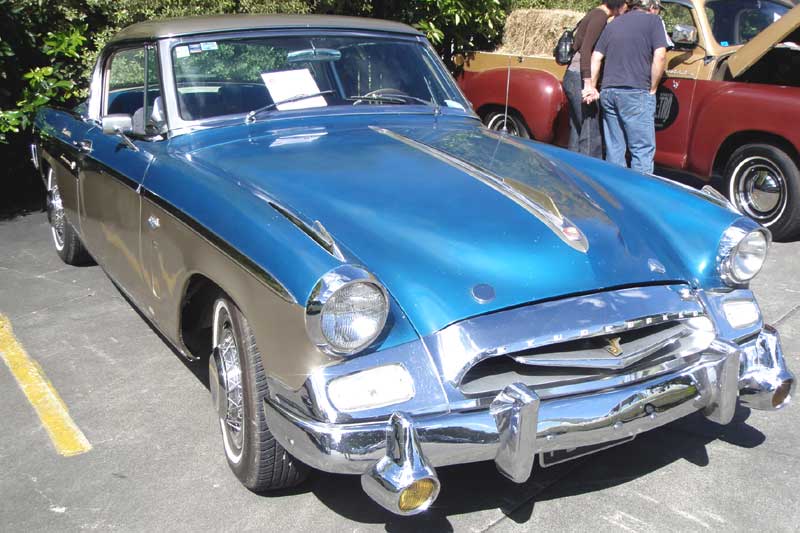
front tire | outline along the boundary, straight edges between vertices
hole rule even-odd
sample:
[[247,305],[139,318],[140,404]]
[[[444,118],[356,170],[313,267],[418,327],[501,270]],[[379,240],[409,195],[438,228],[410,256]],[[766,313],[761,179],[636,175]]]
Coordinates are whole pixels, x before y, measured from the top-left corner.
[[787,240],[800,233],[800,171],[792,157],[777,147],[769,144],[749,144],[736,149],[725,168],[726,190],[728,198],[740,211],[770,229],[776,240]]
[[66,218],[60,193],[53,169],[49,168],[47,174],[47,213],[51,228],[51,236],[57,253],[64,263],[77,266],[92,263],[92,258],[84,246],[77,232]]
[[308,468],[288,453],[274,438],[267,424],[262,405],[268,393],[266,377],[254,335],[247,320],[236,305],[224,295],[217,298],[213,307],[213,320],[212,341],[215,352],[210,365],[212,385],[218,384],[217,394],[219,420],[224,450],[229,466],[242,483],[249,489],[256,492],[286,488],[299,484],[307,477]]
[[530,134],[522,118],[514,110],[509,110],[507,115],[503,112],[492,111],[486,114],[483,119],[483,123],[490,129],[496,131],[504,131],[504,127],[509,134],[515,135],[525,139],[530,138]]

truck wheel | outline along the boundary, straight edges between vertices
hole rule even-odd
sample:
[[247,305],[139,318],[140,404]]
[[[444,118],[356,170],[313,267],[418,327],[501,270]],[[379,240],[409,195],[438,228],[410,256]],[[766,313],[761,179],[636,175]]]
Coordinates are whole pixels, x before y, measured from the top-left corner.
[[84,265],[92,262],[92,258],[84,246],[77,232],[66,218],[58,186],[53,169],[49,167],[47,175],[47,200],[46,204],[48,218],[51,228],[51,234],[56,252],[65,263],[71,265]]
[[291,487],[303,481],[308,473],[308,468],[288,453],[274,438],[267,424],[261,403],[268,394],[266,377],[255,338],[246,318],[230,299],[221,294],[215,301],[213,308],[213,321],[212,340],[214,352],[209,362],[209,378],[213,401],[218,412],[224,450],[229,466],[242,483],[249,489],[256,492]]
[[748,144],[737,149],[732,155],[726,167],[725,173],[728,197],[740,211],[770,229],[777,241],[787,239],[800,232],[800,173],[796,162],[786,153],[773,145],[765,144]]
[[514,110],[509,110],[507,117],[502,111],[498,112],[494,111],[487,113],[484,117],[483,122],[489,129],[497,131],[502,131],[507,128],[508,133],[524,138],[531,138],[522,118]]

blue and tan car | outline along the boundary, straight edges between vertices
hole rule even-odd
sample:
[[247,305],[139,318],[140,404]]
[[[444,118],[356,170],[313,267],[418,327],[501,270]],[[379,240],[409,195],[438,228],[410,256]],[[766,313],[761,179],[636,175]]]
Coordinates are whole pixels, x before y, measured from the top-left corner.
[[211,392],[229,465],[245,486],[253,490],[279,489],[302,482],[310,468],[361,476],[363,489],[379,504],[400,515],[427,510],[440,491],[436,467],[492,460],[510,480],[525,482],[537,461],[546,466],[607,448],[697,411],[718,423],[730,423],[739,402],[758,409],[780,409],[790,401],[795,382],[784,361],[777,332],[765,323],[748,284],[764,263],[771,234],[717,197],[485,128],[423,36],[409,26],[383,21],[328,17],[229,16],[139,23],[118,33],[102,52],[93,75],[89,101],[75,111],[44,109],[37,118],[33,158],[46,184],[53,241],[58,254],[70,265],[96,261],[153,326],[186,358],[209,367]]

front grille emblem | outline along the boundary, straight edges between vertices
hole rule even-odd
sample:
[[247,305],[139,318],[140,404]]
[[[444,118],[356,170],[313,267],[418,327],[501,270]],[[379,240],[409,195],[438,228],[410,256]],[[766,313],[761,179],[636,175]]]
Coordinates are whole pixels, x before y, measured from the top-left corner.
[[606,349],[612,356],[617,357],[621,356],[623,354],[623,350],[620,345],[621,337],[615,337],[607,339],[608,345]]

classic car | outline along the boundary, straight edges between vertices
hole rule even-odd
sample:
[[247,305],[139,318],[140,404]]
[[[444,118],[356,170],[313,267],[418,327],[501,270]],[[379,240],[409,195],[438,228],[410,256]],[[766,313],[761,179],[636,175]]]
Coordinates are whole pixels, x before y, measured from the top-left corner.
[[536,458],[543,467],[607,448],[697,411],[724,425],[740,403],[759,409],[780,409],[790,401],[796,382],[786,366],[777,331],[765,323],[748,284],[763,265],[771,233],[732,209],[722,198],[486,129],[422,34],[394,22],[331,17],[227,16],[145,22],[120,31],[102,52],[92,78],[88,104],[77,111],[46,109],[39,114],[33,156],[47,187],[52,236],[57,253],[70,265],[95,260],[127,297],[180,354],[209,368],[209,385],[228,464],[246,487],[257,492],[301,483],[311,468],[360,476],[364,491],[380,505],[403,516],[422,512],[434,502],[440,490],[436,467],[493,460],[501,473],[520,484],[530,478]]
[[[675,46],[667,55],[667,69],[658,92],[658,106],[656,114],[656,165],[688,172],[707,182],[713,182],[739,210],[770,229],[778,240],[800,237],[800,130],[796,126],[800,118],[800,7],[795,0],[663,0],[663,15]],[[468,58],[459,81],[463,90],[489,127],[566,146],[568,134],[566,99],[560,82],[565,69],[549,57],[478,53]],[[508,113],[505,108],[506,86],[510,66]]]

